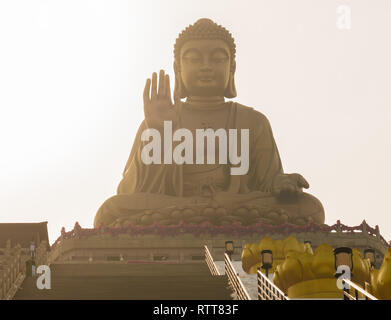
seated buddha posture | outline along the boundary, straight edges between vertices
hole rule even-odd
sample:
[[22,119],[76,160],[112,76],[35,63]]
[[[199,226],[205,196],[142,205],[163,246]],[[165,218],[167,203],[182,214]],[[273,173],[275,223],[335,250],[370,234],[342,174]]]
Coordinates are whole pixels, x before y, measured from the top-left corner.
[[[122,226],[130,223],[134,225],[147,225],[155,222],[166,225],[175,224],[181,222],[199,224],[207,221],[217,225],[228,225],[234,222],[249,225],[260,221],[270,224],[278,224],[286,222],[297,224],[324,223],[324,211],[321,203],[313,196],[303,192],[303,188],[309,188],[309,183],[298,173],[289,174],[284,173],[278,151],[269,122],[263,114],[252,108],[224,99],[237,97],[234,78],[236,66],[235,56],[236,48],[234,40],[229,32],[221,26],[208,19],[201,19],[188,27],[177,38],[174,48],[174,62],[175,84],[172,103],[169,77],[162,69],[159,74],[153,73],[151,79],[147,79],[143,95],[145,118],[139,128],[116,195],[105,201],[99,209],[95,217],[94,226]],[[242,150],[241,159],[248,158],[248,170],[243,174],[232,174],[232,169],[239,166],[234,161],[202,162],[196,160],[196,143],[193,150],[183,149],[187,154],[182,162],[164,161],[183,140],[178,139],[165,146],[160,154],[156,155],[159,161],[144,163],[143,158],[144,149],[149,143],[148,132],[161,133],[161,142],[171,138],[172,133],[165,130],[165,123],[170,123],[173,130],[184,128],[195,137],[198,129],[220,130],[248,130],[248,151],[237,146],[237,150]],[[218,157],[226,145],[216,143],[213,151]],[[237,138],[238,145],[243,140]]]

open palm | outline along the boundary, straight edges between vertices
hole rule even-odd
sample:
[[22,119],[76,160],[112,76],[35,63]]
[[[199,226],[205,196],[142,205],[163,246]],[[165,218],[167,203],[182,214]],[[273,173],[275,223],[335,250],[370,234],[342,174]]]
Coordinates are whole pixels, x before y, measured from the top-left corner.
[[163,127],[164,121],[176,121],[176,113],[174,105],[172,102],[171,95],[170,82],[169,75],[165,75],[164,70],[160,70],[159,77],[159,84],[157,84],[157,75],[155,71],[152,75],[152,80],[148,78],[145,86],[143,95],[144,105],[144,111],[146,123],[149,128],[161,129]]

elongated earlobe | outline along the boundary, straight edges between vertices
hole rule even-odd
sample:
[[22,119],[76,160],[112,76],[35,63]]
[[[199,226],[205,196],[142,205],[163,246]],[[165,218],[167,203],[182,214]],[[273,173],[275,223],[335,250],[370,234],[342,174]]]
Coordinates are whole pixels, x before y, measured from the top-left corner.
[[230,71],[230,75],[228,85],[225,91],[224,96],[227,98],[233,98],[237,96],[235,81],[234,77],[236,69],[236,63],[235,58],[232,63]]
[[227,98],[233,98],[237,96],[236,87],[235,88],[234,72],[230,72],[230,75],[228,85],[225,91],[224,96]]
[[180,69],[176,62],[174,62],[175,83],[174,94],[174,100],[177,100],[175,101],[176,103],[178,99],[182,99],[188,97],[188,94],[182,80],[181,76]]

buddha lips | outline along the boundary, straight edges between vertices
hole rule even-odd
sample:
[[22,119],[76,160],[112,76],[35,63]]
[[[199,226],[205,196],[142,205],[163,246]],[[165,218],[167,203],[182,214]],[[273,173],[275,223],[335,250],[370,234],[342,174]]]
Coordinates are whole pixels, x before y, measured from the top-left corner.
[[[219,129],[215,131],[211,128],[205,129],[195,129],[195,140],[193,134],[189,129],[183,128],[177,129],[173,134],[172,127],[172,121],[164,121],[163,138],[163,150],[162,147],[162,138],[159,130],[151,128],[146,129],[142,132],[141,139],[145,143],[141,152],[141,159],[143,163],[147,165],[154,164],[161,164],[163,159],[163,164],[172,164],[173,162],[179,165],[186,164],[194,164],[194,149],[195,151],[195,164],[205,164],[205,152],[206,154],[206,164],[216,164],[216,155],[218,150],[218,164],[231,164],[230,175],[246,175],[249,169],[249,129],[240,129],[240,141],[238,141],[238,129]],[[216,138],[218,138],[218,149],[216,147]],[[240,156],[237,154],[240,148]],[[195,141],[195,150],[194,147],[194,139]],[[174,142],[176,146],[173,148]]]

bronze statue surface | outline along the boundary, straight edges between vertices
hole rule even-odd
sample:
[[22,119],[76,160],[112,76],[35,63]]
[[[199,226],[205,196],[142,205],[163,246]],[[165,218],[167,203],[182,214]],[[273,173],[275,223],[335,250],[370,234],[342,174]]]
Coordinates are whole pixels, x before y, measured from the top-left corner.
[[[324,224],[324,210],[319,200],[301,189],[310,187],[308,183],[299,173],[288,174],[284,173],[278,151],[269,122],[263,114],[249,107],[224,99],[237,97],[234,78],[236,67],[235,55],[236,51],[234,40],[227,30],[208,19],[201,19],[185,29],[178,37],[174,49],[174,66],[175,78],[174,101],[172,103],[169,76],[162,70],[147,80],[144,91],[144,108],[145,118],[139,128],[116,195],[105,201],[96,214],[94,225],[122,226],[128,223],[135,225],[147,225],[155,222],[168,225],[182,222],[198,224],[207,221],[220,225],[231,224],[236,221],[246,225],[260,221],[273,224],[288,222],[296,224],[306,224],[311,221]],[[248,158],[248,166],[241,174],[232,174],[233,170],[240,172],[238,162],[230,161],[216,163],[205,161],[201,164],[197,159],[198,145],[191,147],[180,146],[182,139],[172,140],[172,133],[177,129],[184,129],[195,138],[199,129],[223,130],[229,134],[234,128],[244,137],[247,129],[248,134],[248,151],[244,146],[243,140],[237,139],[237,150],[242,150],[241,159]],[[149,141],[143,136],[149,132],[160,133],[164,142],[173,141],[164,146],[161,154],[155,155],[155,162],[147,163],[143,160],[151,154],[144,150]],[[212,153],[216,160],[228,144],[216,144],[213,150],[209,150],[207,145],[202,146],[203,151]],[[176,156],[177,162],[172,160],[173,150]],[[166,131],[168,122],[172,131]]]

